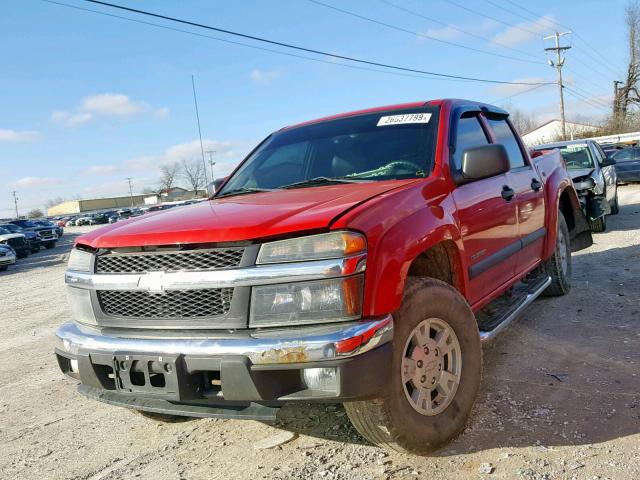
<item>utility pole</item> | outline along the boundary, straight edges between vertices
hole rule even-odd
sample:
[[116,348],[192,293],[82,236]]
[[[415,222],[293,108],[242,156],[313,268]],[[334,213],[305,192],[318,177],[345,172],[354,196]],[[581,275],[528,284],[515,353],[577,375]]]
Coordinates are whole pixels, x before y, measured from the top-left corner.
[[133,195],[132,184],[132,180],[134,180],[130,177],[126,177],[129,187],[130,197],[131,207],[135,206],[134,205]]
[[553,35],[544,37],[544,40],[555,39],[555,46],[546,48],[545,51],[551,51],[556,53],[556,61],[549,60],[549,64],[557,69],[558,75],[558,80],[560,99],[560,105],[561,127],[563,140],[566,139],[566,128],[565,115],[563,91],[562,67],[563,67],[565,59],[561,52],[569,50],[572,46],[561,46],[560,41],[561,37],[573,33],[570,31],[560,33],[556,31]]
[[13,198],[15,207],[15,214],[17,219],[19,216],[18,209],[18,205],[17,201],[18,201],[17,195],[17,191],[12,191]]
[[214,168],[215,163],[213,160],[213,154],[217,152],[214,150],[207,150],[209,151],[205,152],[209,154],[209,162],[211,170],[211,181],[214,181],[213,166]]
[[194,75],[192,75],[192,85],[193,93],[195,108],[197,123],[201,149],[202,161],[204,169],[205,180],[205,184],[209,183],[207,176],[207,172],[203,144],[201,130],[197,100],[195,84]]

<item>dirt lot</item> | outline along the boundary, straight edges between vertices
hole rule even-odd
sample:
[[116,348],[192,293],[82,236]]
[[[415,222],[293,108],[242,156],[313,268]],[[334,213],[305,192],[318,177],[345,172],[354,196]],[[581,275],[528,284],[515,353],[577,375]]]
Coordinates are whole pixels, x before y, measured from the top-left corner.
[[595,245],[574,257],[574,289],[568,297],[538,300],[519,321],[486,350],[484,382],[473,420],[462,436],[434,457],[422,458],[390,454],[364,443],[351,427],[341,406],[303,406],[283,408],[280,428],[300,434],[295,440],[273,449],[256,450],[256,442],[279,433],[276,428],[253,421],[196,420],[177,424],[157,424],[130,411],[89,401],[75,392],[73,380],[61,376],[52,354],[54,329],[67,318],[63,280],[66,255],[75,233],[72,228],[57,248],[33,255],[0,276],[0,363],[5,366],[0,372],[0,478],[7,479],[225,479],[287,478],[304,479],[444,478],[565,479],[640,479],[640,186],[620,187],[621,214],[609,219],[609,231],[595,236]]

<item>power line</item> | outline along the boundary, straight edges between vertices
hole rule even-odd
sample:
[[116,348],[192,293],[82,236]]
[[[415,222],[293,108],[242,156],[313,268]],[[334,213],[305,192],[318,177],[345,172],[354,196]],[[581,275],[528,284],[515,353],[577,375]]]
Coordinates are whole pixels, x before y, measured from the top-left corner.
[[545,86],[551,86],[549,85],[539,85],[532,87],[516,93],[512,94],[508,96],[497,99],[492,100],[488,103],[494,104],[498,104],[517,96],[525,94],[533,91]]
[[[400,71],[434,76],[451,79],[456,79],[486,83],[499,84],[524,85],[532,85],[547,84],[551,82],[518,82],[487,79],[435,72],[372,61],[336,54],[277,41],[198,23],[167,16],[97,0],[84,0],[84,1],[109,7],[153,17],[223,33],[296,50],[342,60]],[[41,0],[50,3],[65,6],[73,8],[73,6],[51,0]]]
[[[610,60],[595,48],[588,43],[582,36],[577,33],[573,34],[579,39],[595,53],[599,55],[605,62],[609,62]],[[509,3],[536,17],[540,17],[540,15],[519,4],[512,0],[504,0]],[[571,29],[571,28],[561,24],[556,21],[552,21],[557,25],[563,28]]]
[[568,94],[576,99],[581,102],[594,108],[599,109],[604,109],[604,108],[608,109],[610,107],[604,107],[595,103],[590,99],[570,88],[565,86],[565,88]]
[[344,9],[328,4],[318,0],[306,0],[309,2],[344,14],[350,16],[391,29],[447,45],[492,56],[523,62],[535,64],[542,64],[543,62],[524,59],[476,48],[445,40],[422,33],[414,31],[385,22],[381,21]]
[[428,20],[445,27],[472,37],[501,47],[533,58],[537,58],[537,56],[529,52],[512,47],[506,44],[484,36],[467,31],[456,26],[425,15],[421,13],[407,8],[393,3],[387,0],[380,0],[382,3],[417,17]]
[[41,0],[41,1],[69,8],[135,23],[199,37],[233,45],[249,48],[289,57],[352,69],[386,74],[396,76],[427,79],[451,82],[472,82],[472,80],[458,79],[453,78],[446,79],[435,76],[423,74],[413,74],[394,71],[377,69],[358,65],[353,65],[296,54],[231,40],[163,25],[127,17],[63,3],[52,0]]

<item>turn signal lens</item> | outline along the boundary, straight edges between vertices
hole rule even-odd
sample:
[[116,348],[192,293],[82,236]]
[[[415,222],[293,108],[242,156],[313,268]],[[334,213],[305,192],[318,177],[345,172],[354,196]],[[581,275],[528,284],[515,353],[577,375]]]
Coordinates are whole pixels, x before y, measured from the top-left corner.
[[326,259],[342,257],[364,252],[366,251],[366,239],[362,234],[354,232],[339,231],[328,233],[296,238],[272,242],[263,244],[258,255],[257,264],[264,264]]

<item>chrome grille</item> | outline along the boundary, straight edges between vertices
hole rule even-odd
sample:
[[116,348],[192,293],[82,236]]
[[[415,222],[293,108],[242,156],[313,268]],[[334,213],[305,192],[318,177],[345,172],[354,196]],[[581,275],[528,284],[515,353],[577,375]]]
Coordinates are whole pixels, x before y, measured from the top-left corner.
[[163,252],[112,253],[96,256],[96,273],[143,273],[151,271],[181,271],[210,270],[239,267],[245,248],[220,248],[216,249]]
[[214,289],[186,290],[169,291],[159,294],[140,291],[98,291],[97,295],[103,312],[109,316],[152,319],[156,318],[173,319],[212,317],[226,314],[230,308],[233,292],[232,288]]

